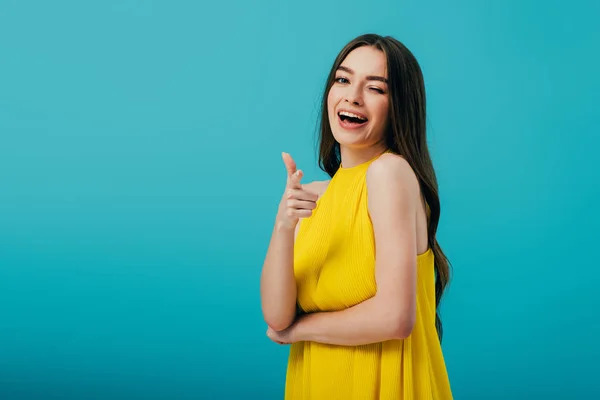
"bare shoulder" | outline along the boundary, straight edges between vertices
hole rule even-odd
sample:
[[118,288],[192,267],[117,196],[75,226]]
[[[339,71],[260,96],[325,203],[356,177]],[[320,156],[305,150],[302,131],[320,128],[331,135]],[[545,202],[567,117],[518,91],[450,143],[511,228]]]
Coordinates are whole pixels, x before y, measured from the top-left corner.
[[367,172],[367,185],[371,187],[393,188],[394,191],[398,189],[411,194],[418,194],[420,190],[418,180],[414,171],[406,159],[399,155],[391,153],[387,153],[382,155],[371,164]]
[[419,181],[415,172],[406,159],[398,155],[386,153],[372,163],[367,172],[368,207],[376,236],[381,244],[379,248],[396,249],[403,249],[404,254],[413,254],[413,250],[417,249],[418,254],[425,252],[428,246],[427,227],[427,219],[421,193]]
[[327,187],[330,181],[331,180],[325,180],[321,181],[312,181],[303,185],[303,188],[308,191],[311,192],[318,194],[320,196],[323,194]]

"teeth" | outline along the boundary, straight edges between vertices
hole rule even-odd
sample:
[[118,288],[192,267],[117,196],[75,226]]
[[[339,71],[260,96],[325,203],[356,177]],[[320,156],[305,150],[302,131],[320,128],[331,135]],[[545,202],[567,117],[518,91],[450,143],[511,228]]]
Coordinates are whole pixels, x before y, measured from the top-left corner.
[[344,116],[356,118],[365,121],[366,119],[366,118],[359,116],[359,115],[344,111],[342,111],[338,114],[340,115],[344,115]]

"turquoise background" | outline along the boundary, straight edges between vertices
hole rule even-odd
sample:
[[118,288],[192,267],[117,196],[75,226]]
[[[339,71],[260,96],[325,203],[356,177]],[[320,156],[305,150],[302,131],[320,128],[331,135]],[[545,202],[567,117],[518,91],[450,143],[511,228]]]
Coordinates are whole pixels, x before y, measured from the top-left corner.
[[366,31],[394,35],[414,52],[423,67],[428,92],[430,144],[440,184],[442,211],[439,239],[454,266],[454,279],[443,304],[444,351],[455,399],[580,399],[599,396],[598,240],[600,177],[598,164],[600,84],[598,7],[586,2],[362,1],[245,2],[145,1],[5,1],[0,2],[0,399],[281,399],[288,348],[272,344],[266,337],[259,304],[259,276],[285,174],[279,152],[291,152],[309,180],[325,178],[315,165],[315,126],[322,86],[335,55],[347,41]]

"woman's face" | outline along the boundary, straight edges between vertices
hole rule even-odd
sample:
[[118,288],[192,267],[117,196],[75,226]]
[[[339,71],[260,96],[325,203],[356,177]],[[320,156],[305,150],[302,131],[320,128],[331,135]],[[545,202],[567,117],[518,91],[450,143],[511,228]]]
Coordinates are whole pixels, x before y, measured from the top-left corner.
[[370,46],[362,46],[349,53],[336,72],[334,83],[327,96],[329,120],[333,135],[337,142],[344,146],[358,148],[369,147],[382,141],[387,125],[389,108],[387,78],[387,63],[385,55],[382,51]]

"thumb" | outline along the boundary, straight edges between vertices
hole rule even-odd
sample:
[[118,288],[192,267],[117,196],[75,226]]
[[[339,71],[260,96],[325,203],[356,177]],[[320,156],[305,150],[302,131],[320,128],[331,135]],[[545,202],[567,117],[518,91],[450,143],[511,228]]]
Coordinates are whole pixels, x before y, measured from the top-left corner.
[[303,176],[303,172],[302,170],[298,170],[290,176],[288,176],[287,183],[288,187],[294,188],[297,189],[302,189],[302,187],[301,180]]

